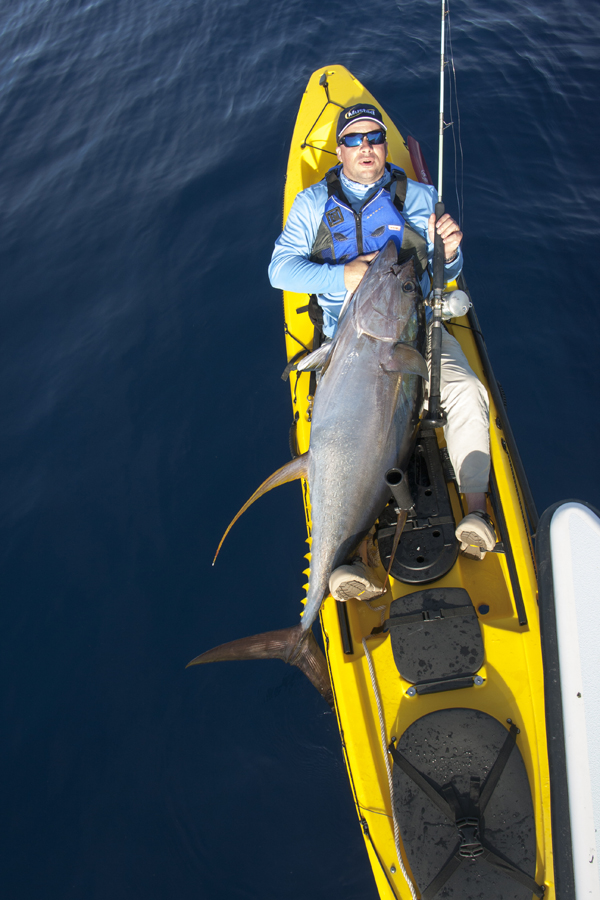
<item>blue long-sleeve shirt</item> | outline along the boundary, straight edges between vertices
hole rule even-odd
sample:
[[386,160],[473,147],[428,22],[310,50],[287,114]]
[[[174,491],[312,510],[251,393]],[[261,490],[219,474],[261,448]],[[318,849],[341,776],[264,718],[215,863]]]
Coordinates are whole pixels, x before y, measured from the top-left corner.
[[[343,265],[311,262],[310,256],[328,197],[327,183],[323,180],[300,192],[294,201],[282,233],[276,242],[269,269],[269,276],[272,287],[299,293],[316,294],[324,315],[324,332],[329,338],[333,335],[346,294]],[[408,179],[403,214],[406,219],[427,241],[429,261],[433,260],[433,243],[428,239],[428,221],[437,201],[437,191],[433,186],[425,185]],[[340,178],[344,192],[349,202],[357,211],[366,198],[391,180],[388,170],[381,179],[373,185],[362,185],[351,181],[341,172]],[[457,277],[462,268],[462,253],[459,247],[458,257],[445,267],[445,280],[449,281]],[[426,270],[421,280],[422,293],[427,296],[430,289],[429,275]]]

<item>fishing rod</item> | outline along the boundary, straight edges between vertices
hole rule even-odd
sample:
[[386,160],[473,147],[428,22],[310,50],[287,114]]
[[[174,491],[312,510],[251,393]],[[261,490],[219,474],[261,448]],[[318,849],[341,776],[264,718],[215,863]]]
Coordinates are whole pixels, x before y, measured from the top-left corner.
[[[431,327],[431,365],[428,413],[422,424],[432,428],[443,427],[447,420],[446,415],[441,406],[440,395],[442,327],[442,308],[445,268],[445,253],[443,239],[435,229],[434,238],[433,277],[433,319]],[[440,58],[440,93],[439,116],[438,173],[438,201],[435,206],[436,223],[444,215],[445,209],[442,199],[443,179],[444,96],[445,36],[446,0],[442,0]]]
[[[431,364],[428,412],[421,425],[431,429],[445,426],[447,418],[440,401],[442,323],[442,308],[445,268],[445,252],[443,239],[435,230],[434,236],[433,279],[433,318],[431,330]],[[399,541],[407,520],[408,512],[414,505],[403,471],[392,468],[386,475],[386,483],[398,504],[396,511],[398,516],[386,581],[388,586],[391,568]],[[438,201],[435,206],[436,222],[444,215],[445,209],[442,199],[444,111],[445,26],[446,0],[442,0],[440,66],[439,146],[438,157]],[[411,892],[414,895],[410,880]]]

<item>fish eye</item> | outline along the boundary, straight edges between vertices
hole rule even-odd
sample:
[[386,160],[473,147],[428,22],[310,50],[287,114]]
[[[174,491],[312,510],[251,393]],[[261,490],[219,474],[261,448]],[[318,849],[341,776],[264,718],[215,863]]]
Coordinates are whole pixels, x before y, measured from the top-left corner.
[[413,292],[416,290],[416,286],[414,281],[408,280],[402,284],[402,289],[404,292],[409,293]]

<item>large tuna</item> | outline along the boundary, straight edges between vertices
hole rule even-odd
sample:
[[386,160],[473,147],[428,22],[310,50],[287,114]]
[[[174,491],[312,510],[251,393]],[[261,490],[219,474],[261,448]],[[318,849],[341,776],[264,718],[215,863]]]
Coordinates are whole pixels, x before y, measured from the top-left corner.
[[224,538],[238,517],[260,496],[277,486],[301,477],[308,479],[312,512],[312,532],[309,588],[304,612],[297,626],[233,641],[201,654],[187,665],[239,659],[279,658],[300,668],[331,704],[332,696],[326,661],[311,631],[327,589],[331,572],[348,559],[375,521],[390,497],[384,474],[394,466],[404,468],[409,459],[422,408],[423,380],[429,376],[423,355],[425,328],[423,302],[412,259],[399,265],[395,246],[391,240],[375,259],[342,314],[333,341],[310,354],[298,368],[322,368],[322,374],[315,397],[309,451],[278,470],[259,487],[230,524]]

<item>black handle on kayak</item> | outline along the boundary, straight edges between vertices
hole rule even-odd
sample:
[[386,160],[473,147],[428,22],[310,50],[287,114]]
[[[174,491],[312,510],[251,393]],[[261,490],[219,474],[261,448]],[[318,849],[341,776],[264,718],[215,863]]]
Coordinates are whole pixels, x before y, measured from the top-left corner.
[[[442,300],[445,276],[445,253],[443,240],[436,230],[434,237],[433,276],[433,319],[431,327],[431,363],[428,413],[422,424],[432,428],[443,427],[446,423],[447,419],[444,411],[441,406],[440,397],[442,322]],[[443,202],[439,201],[435,205],[436,222],[444,215],[445,209]]]

